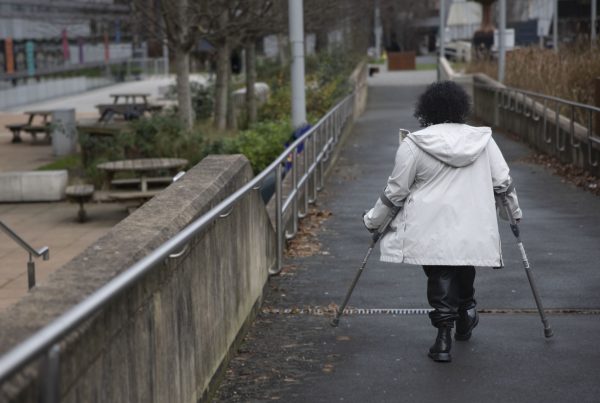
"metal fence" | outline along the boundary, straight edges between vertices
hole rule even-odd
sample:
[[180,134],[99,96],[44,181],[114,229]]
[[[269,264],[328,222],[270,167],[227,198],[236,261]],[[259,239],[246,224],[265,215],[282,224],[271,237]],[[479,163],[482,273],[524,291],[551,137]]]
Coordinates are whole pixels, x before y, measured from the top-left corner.
[[600,147],[600,108],[593,106],[530,91],[509,87],[503,87],[475,82],[473,88],[493,93],[494,103],[494,125],[499,126],[505,126],[504,122],[500,121],[500,111],[508,111],[528,119],[535,123],[538,130],[538,139],[547,145],[554,144],[554,151],[558,154],[578,150],[585,154],[588,169],[598,167]]
[[[62,338],[68,334],[130,287],[143,276],[166,259],[175,258],[181,254],[193,237],[217,219],[228,216],[239,200],[249,193],[260,189],[266,178],[275,173],[276,188],[275,195],[275,227],[277,238],[277,249],[276,267],[269,274],[278,274],[282,267],[284,240],[294,236],[298,227],[298,219],[308,213],[308,204],[316,201],[318,191],[323,188],[324,173],[330,161],[330,156],[347,122],[353,118],[355,94],[351,94],[335,106],[315,125],[295,141],[264,170],[244,186],[229,196],[208,212],[191,223],[184,229],[85,299],[0,358],[0,385],[36,358],[41,358],[39,381],[41,401],[54,403],[60,400],[58,383],[60,372],[60,343]],[[283,181],[291,181],[291,190],[284,198]],[[286,213],[292,213],[292,222],[286,225],[283,218]],[[291,163],[291,168],[286,173],[286,169]],[[285,231],[288,226],[291,231]]]

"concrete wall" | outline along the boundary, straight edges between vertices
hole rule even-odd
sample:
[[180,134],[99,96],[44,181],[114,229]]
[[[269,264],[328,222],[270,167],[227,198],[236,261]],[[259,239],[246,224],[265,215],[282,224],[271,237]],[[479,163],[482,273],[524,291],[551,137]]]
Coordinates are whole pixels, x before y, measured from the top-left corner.
[[[484,74],[464,75],[455,73],[446,59],[442,58],[440,62],[440,76],[442,80],[450,80],[460,83],[473,98],[473,115],[488,125],[498,127],[519,137],[519,139],[538,151],[558,158],[562,163],[569,163],[600,176],[600,149],[591,147],[592,159],[599,162],[595,167],[590,164],[588,154],[590,147],[587,128],[577,123],[573,127],[573,138],[571,138],[571,130],[570,117],[559,114],[557,122],[554,102],[549,102],[546,111],[546,119],[543,118],[544,110],[543,103],[521,94],[510,94],[502,102],[493,90],[477,87],[478,83],[492,88],[503,89],[504,85]],[[570,112],[563,108],[560,113]],[[497,107],[503,104],[507,107]],[[600,136],[599,132],[594,135]]]
[[108,85],[113,84],[114,80],[102,77],[93,78],[85,77],[72,77],[74,78],[54,79],[43,79],[38,82],[33,82],[26,84],[21,84],[15,87],[0,90],[0,110],[5,110],[9,108],[66,95],[84,92],[96,88]]
[[26,202],[49,201],[58,201],[64,199],[66,186],[68,181],[68,174],[67,170],[51,170],[47,171],[26,171],[0,172],[0,202]]
[[[517,136],[522,141],[538,151],[558,158],[561,162],[574,165],[596,175],[600,175],[600,152],[598,148],[591,147],[592,159],[599,162],[598,166],[594,167],[588,162],[590,147],[587,128],[577,123],[573,127],[573,138],[571,138],[571,130],[570,117],[559,114],[557,123],[554,103],[549,103],[546,112],[546,119],[543,118],[543,103],[519,94],[512,94],[504,99],[504,103],[493,91],[475,85],[473,90],[474,94],[474,114],[488,125],[499,127]],[[493,87],[502,88],[501,84],[482,74],[476,74],[473,82]],[[506,107],[496,107],[502,104],[506,105]],[[562,114],[567,110],[563,107]]]
[[[211,379],[223,361],[245,322],[249,319],[260,302],[268,271],[275,262],[275,235],[259,192],[251,192],[239,202],[228,217],[219,219],[191,242],[188,250],[182,257],[169,260],[156,268],[62,342],[60,390],[63,402],[196,402],[205,394]],[[55,273],[17,304],[0,314],[0,355],[73,306],[186,226],[252,178],[252,169],[244,156],[209,156],[179,180],[120,223],[107,234]],[[35,364],[1,387],[0,401],[36,402],[37,398],[38,371]]]

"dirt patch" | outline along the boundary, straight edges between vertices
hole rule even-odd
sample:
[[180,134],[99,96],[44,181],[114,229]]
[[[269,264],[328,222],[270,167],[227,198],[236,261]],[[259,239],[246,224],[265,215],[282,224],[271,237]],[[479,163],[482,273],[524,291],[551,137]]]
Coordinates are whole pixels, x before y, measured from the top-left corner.
[[285,253],[285,257],[305,257],[312,256],[320,252],[322,246],[318,239],[317,234],[323,223],[333,214],[327,210],[320,210],[316,208],[311,208],[308,213],[307,216],[300,220],[298,231],[295,237],[287,242],[287,247]]
[[537,153],[523,159],[522,161],[539,165],[541,165],[553,172],[553,174],[561,177],[563,183],[570,183],[576,186],[592,193],[596,195],[600,195],[600,179],[597,177],[582,169],[571,164],[565,164],[561,162],[556,158],[545,154]]

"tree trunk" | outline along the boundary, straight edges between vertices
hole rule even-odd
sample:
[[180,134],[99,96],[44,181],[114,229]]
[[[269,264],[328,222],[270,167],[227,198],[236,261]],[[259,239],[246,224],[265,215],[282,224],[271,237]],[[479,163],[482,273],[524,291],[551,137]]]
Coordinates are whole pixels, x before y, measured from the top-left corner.
[[227,113],[229,93],[230,61],[230,55],[228,43],[225,41],[220,44],[217,51],[216,91],[215,108],[215,119],[214,123],[216,128],[223,131],[226,127],[227,119]]
[[316,53],[320,53],[322,51],[327,51],[328,49],[328,34],[327,30],[323,29],[320,29],[316,31],[315,36],[315,51]]
[[177,47],[175,51],[176,73],[177,77],[176,81],[178,100],[178,112],[181,120],[186,128],[191,129],[193,124],[193,114],[189,81],[189,52]]
[[278,50],[279,54],[278,52],[279,59],[281,66],[287,66],[289,62],[289,49],[287,40],[284,34],[278,33],[277,36]]
[[246,44],[245,48],[246,52],[246,108],[248,124],[252,124],[257,122],[257,103],[255,91],[256,75],[256,44],[254,40],[249,40]]
[[227,82],[228,82],[227,93],[228,100],[227,105],[227,129],[231,130],[235,130],[237,127],[237,118],[236,107],[233,101],[232,96],[231,84],[232,80],[232,72],[231,68],[227,70],[228,77]]

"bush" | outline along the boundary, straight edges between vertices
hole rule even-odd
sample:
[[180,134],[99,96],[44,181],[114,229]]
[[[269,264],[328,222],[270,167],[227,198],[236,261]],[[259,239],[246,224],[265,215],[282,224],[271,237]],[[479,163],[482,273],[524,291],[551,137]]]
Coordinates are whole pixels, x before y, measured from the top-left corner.
[[[306,61],[306,105],[309,122],[315,122],[328,112],[331,108],[352,90],[349,80],[349,76],[359,60],[355,55],[349,54],[341,49],[335,49],[331,51],[309,56]],[[291,90],[289,76],[282,72],[278,74],[272,71],[268,82],[271,89],[271,95],[267,103],[260,109],[259,114],[260,120],[271,120],[278,121],[289,119],[291,108]],[[280,70],[284,68],[278,65]]]
[[263,122],[253,125],[250,129],[240,132],[236,138],[224,140],[222,151],[226,153],[239,153],[244,154],[249,160],[256,175],[263,170],[277,157],[285,150],[285,144],[291,137],[293,130],[290,122],[286,120],[284,121]]
[[[214,111],[214,98],[215,92],[213,84],[202,84],[198,82],[192,81],[190,83],[191,98],[192,106],[196,119],[206,119],[211,117]],[[164,96],[169,99],[177,99],[177,89],[176,85],[171,85]]]
[[[507,85],[592,105],[594,101],[594,79],[600,75],[600,45],[590,48],[589,41],[582,41],[570,46],[562,46],[558,54],[549,49],[541,49],[534,47],[516,49],[507,53],[505,81]],[[467,72],[482,72],[495,79],[497,78],[497,62],[472,62],[467,67]]]
[[80,134],[80,142],[83,152],[86,175],[97,183],[98,177],[96,165],[105,161],[136,158],[157,158],[164,157],[183,158],[188,160],[191,166],[200,161],[206,154],[212,150],[210,145],[206,142],[201,131],[197,129],[185,130],[181,122],[176,116],[156,115],[149,118],[143,118],[130,122],[127,127],[114,136],[90,136],[86,134]]

